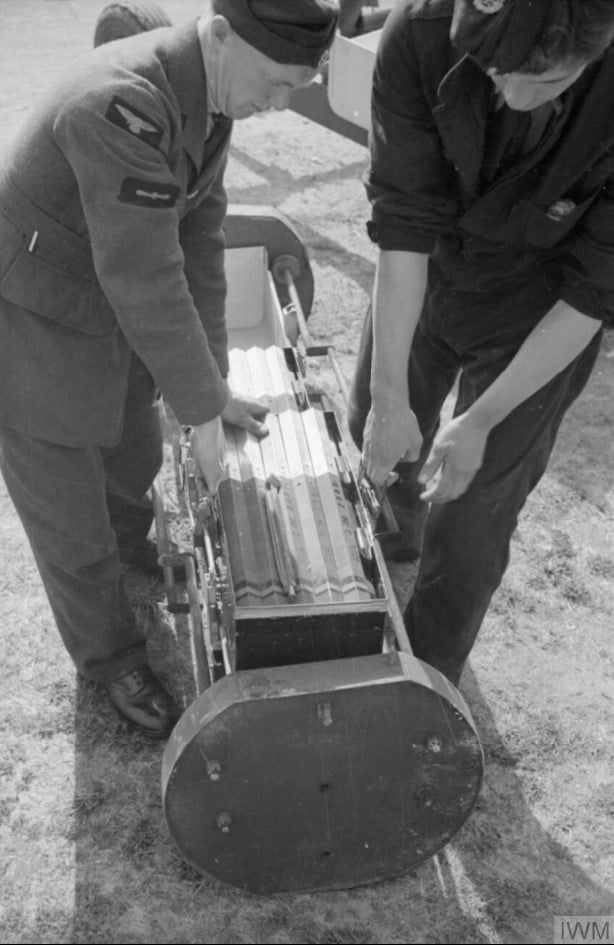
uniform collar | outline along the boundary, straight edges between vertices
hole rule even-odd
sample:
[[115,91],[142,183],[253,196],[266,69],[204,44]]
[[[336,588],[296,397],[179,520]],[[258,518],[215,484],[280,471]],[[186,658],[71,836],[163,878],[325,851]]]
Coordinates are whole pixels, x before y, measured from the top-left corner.
[[[210,104],[207,88],[207,81],[197,29],[196,20],[176,29],[175,39],[168,53],[168,75],[170,84],[177,98],[182,116],[182,130],[184,147],[198,170],[201,166],[204,144],[210,124]],[[230,119],[220,118],[221,123],[230,125]]]

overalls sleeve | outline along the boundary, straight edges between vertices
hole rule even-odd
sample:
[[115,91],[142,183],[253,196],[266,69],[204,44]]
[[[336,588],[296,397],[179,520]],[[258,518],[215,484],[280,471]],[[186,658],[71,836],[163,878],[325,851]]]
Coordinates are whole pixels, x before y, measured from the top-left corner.
[[570,241],[568,250],[563,263],[563,281],[559,293],[562,299],[583,314],[600,320],[608,327],[614,327],[614,179],[609,177],[595,201],[579,223]]
[[141,358],[182,424],[201,424],[220,414],[227,400],[227,390],[190,291],[184,269],[185,260],[179,237],[179,211],[185,196],[168,163],[167,151],[170,145],[171,123],[162,95],[144,79],[128,81],[108,89],[97,89],[71,100],[57,116],[54,126],[55,139],[75,173],[90,237],[96,274],[129,344]]
[[370,165],[366,177],[366,191],[372,206],[372,219],[368,225],[369,235],[384,250],[404,250],[429,254],[439,234],[451,230],[458,215],[458,200],[453,169],[444,156],[441,140],[425,90],[425,71],[442,68],[432,44],[437,46],[442,34],[442,22],[412,20],[404,3],[400,4],[391,13],[386,22],[379,45],[374,74],[372,94],[372,126],[370,136]]

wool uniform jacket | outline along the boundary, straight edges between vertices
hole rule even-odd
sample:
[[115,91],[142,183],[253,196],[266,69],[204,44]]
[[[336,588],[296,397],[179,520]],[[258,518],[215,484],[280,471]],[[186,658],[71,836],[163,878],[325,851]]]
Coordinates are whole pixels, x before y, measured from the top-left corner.
[[114,446],[120,438],[130,363],[136,353],[183,424],[199,424],[219,415],[226,401],[227,352],[223,222],[226,206],[223,178],[232,125],[228,119],[208,117],[206,81],[196,25],[160,29],[100,47],[78,61],[29,117],[0,170],[0,424],[66,446]]
[[487,125],[494,84],[472,60],[455,49],[449,38],[453,0],[402,0],[387,20],[376,60],[372,106],[371,162],[366,181],[373,212],[368,231],[380,248],[430,254],[450,293],[475,293],[483,302],[490,293],[494,301],[518,293],[519,305],[549,294],[562,299],[581,312],[606,323],[614,320],[614,51],[611,46],[599,60],[590,65],[561,99],[561,110],[534,149],[486,185],[482,179]]

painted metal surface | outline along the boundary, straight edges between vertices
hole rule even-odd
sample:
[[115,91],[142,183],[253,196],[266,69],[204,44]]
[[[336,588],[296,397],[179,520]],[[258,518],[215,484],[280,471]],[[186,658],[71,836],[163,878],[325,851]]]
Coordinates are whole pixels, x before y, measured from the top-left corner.
[[398,875],[419,865],[444,845],[462,825],[474,805],[482,777],[482,751],[469,712],[458,692],[439,674],[408,654],[394,652],[382,655],[239,672],[222,679],[195,700],[176,726],[164,754],[162,780],[165,813],[171,834],[185,858],[198,869],[226,883],[259,893],[351,887]]

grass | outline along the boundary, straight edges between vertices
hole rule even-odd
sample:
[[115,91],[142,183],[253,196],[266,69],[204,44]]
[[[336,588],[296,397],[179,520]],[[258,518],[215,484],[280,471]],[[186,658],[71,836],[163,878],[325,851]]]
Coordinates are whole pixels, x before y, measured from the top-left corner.
[[[614,383],[610,340],[587,390],[565,423],[548,473],[528,503],[513,544],[511,566],[494,600],[461,686],[483,741],[486,763],[484,786],[472,816],[446,849],[406,877],[357,890],[258,897],[227,888],[197,873],[181,859],[166,831],[160,799],[159,776],[162,746],[131,734],[116,720],[98,687],[77,680],[58,638],[24,535],[4,491],[0,490],[1,725],[0,788],[0,941],[7,943],[297,943],[530,942],[551,940],[553,915],[613,913],[611,725],[614,693],[610,639],[613,620],[614,530],[614,449],[610,435]],[[373,272],[374,252],[364,232],[366,209],[359,177],[367,157],[361,149],[290,114],[237,124],[228,177],[232,201],[275,204],[292,219],[308,245],[316,278],[316,301],[309,325],[315,338],[333,338],[348,378]],[[3,0],[3,96],[0,100],[0,145],[9,140],[28,107],[67,56],[90,43],[96,12],[105,4],[94,0]],[[193,694],[185,629],[166,614],[159,587],[134,578],[129,592],[148,634],[152,663],[185,706]],[[392,573],[401,602],[410,591],[413,569],[396,565]],[[164,3],[175,20],[198,12],[195,0]]]

